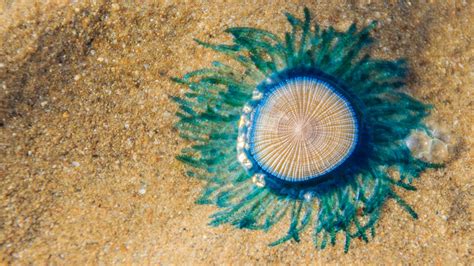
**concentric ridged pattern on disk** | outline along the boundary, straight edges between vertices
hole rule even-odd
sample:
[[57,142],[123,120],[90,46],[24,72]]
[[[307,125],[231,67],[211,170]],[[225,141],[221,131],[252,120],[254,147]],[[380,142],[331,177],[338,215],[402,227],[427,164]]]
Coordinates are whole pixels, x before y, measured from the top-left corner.
[[352,152],[357,142],[357,123],[354,112],[349,103],[328,84],[314,78],[299,77],[283,82],[257,106],[251,137],[251,153],[259,165],[266,171],[282,179],[289,181],[301,181],[322,175],[332,170],[345,160]]

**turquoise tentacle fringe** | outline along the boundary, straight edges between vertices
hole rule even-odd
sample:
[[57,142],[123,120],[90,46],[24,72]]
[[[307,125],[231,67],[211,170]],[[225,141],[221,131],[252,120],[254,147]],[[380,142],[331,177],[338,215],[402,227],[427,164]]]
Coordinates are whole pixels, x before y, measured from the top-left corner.
[[[196,203],[216,205],[220,210],[211,216],[210,226],[229,224],[239,228],[267,231],[283,219],[291,219],[287,233],[269,245],[274,246],[289,240],[300,241],[300,233],[304,230],[310,228],[315,246],[324,249],[329,243],[335,245],[337,233],[341,233],[345,238],[344,251],[348,251],[352,239],[359,238],[366,242],[375,235],[375,227],[385,202],[391,198],[416,220],[417,214],[395,191],[395,187],[407,190],[417,190],[410,183],[426,169],[438,166],[414,158],[403,141],[413,129],[426,129],[422,119],[428,115],[430,107],[401,91],[407,75],[407,66],[404,60],[385,60],[373,58],[368,54],[368,48],[373,41],[369,33],[376,27],[376,21],[359,30],[354,23],[346,31],[340,32],[331,27],[323,29],[317,24],[312,27],[309,9],[304,8],[304,20],[287,13],[286,16],[293,29],[282,37],[265,30],[243,27],[230,28],[225,31],[233,36],[232,44],[212,44],[196,40],[200,45],[226,55],[241,66],[237,67],[214,61],[212,67],[194,71],[172,80],[187,87],[187,92],[181,97],[171,97],[179,106],[177,128],[182,139],[189,140],[193,145],[183,149],[177,159],[188,165],[187,175],[204,180],[205,186]],[[316,68],[336,78],[348,88],[347,93],[358,103],[366,137],[362,154],[339,176],[320,184],[303,189],[307,196],[293,197],[253,183],[251,177],[237,161],[236,142],[238,135],[238,122],[244,105],[249,101],[256,86],[273,73],[297,67]],[[396,176],[389,174],[390,170],[398,172]]]

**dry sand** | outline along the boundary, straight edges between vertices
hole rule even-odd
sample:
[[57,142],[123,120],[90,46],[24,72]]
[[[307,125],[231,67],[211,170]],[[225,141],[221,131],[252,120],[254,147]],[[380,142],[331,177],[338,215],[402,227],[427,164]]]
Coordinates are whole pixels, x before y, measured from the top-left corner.
[[[169,1],[151,4],[97,3],[68,4],[64,1],[36,4],[26,1],[2,0],[0,4],[0,176],[0,263],[29,264],[94,264],[99,263],[172,264],[315,263],[396,263],[473,264],[473,230],[474,116],[474,6],[471,1],[443,1],[419,4],[403,1],[390,4],[375,1],[371,3],[320,1],[221,1],[210,3],[198,1]],[[226,58],[195,45],[193,37],[215,42],[230,40],[222,31],[229,26],[253,26],[281,33],[289,27],[282,14],[285,10],[300,15],[306,4],[322,25],[344,29],[353,21],[363,24],[374,18],[381,22],[374,35],[379,39],[373,54],[388,58],[404,57],[409,59],[412,70],[408,91],[417,97],[436,106],[432,117],[451,133],[451,159],[444,169],[427,171],[416,183],[417,192],[402,192],[403,197],[416,209],[420,218],[414,221],[392,201],[387,204],[377,229],[377,237],[368,244],[355,240],[348,254],[343,253],[342,242],[321,252],[313,248],[310,237],[306,235],[300,244],[292,242],[271,248],[266,245],[284,232],[277,228],[267,233],[235,229],[229,226],[214,228],[207,226],[208,216],[215,211],[215,207],[194,205],[202,184],[185,176],[183,166],[173,158],[184,144],[172,128],[175,107],[167,95],[179,95],[181,88],[168,79],[191,70],[209,65],[212,60]]]

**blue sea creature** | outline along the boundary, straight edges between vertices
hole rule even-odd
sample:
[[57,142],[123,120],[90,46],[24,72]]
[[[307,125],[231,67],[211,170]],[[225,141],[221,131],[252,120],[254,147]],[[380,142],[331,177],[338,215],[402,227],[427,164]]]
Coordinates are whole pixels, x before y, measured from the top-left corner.
[[293,30],[284,34],[284,39],[266,30],[244,27],[229,28],[225,31],[233,36],[233,44],[211,44],[196,40],[201,45],[227,55],[235,62],[231,65],[218,62],[213,62],[213,67],[195,71],[173,80],[190,88],[182,97],[172,97],[179,105],[177,128],[181,137],[192,142],[192,146],[183,149],[177,158],[189,166],[187,175],[205,180],[206,185],[197,203],[218,205],[220,211],[211,216],[211,225],[231,224],[236,227],[266,231],[286,217],[291,220],[287,233],[270,245],[277,245],[292,239],[300,241],[300,232],[311,227],[315,247],[325,248],[328,243],[335,244],[338,232],[344,234],[346,253],[352,239],[358,238],[368,242],[370,233],[374,238],[376,225],[385,202],[392,198],[415,219],[418,215],[394,190],[394,186],[409,190],[416,190],[410,183],[425,169],[438,166],[413,157],[404,140],[414,130],[426,130],[423,119],[429,112],[429,107],[400,90],[405,84],[407,69],[405,60],[391,61],[371,58],[366,48],[373,42],[369,32],[376,27],[375,21],[359,31],[354,23],[343,33],[332,28],[322,29],[316,24],[312,27],[309,9],[304,8],[304,21],[290,14],[285,14]]

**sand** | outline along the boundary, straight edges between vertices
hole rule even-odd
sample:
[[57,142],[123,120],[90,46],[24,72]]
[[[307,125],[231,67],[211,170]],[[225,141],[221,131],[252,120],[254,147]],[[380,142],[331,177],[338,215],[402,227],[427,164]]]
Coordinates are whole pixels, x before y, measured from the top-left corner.
[[[474,264],[473,251],[474,95],[474,4],[470,1],[422,1],[430,3],[368,1],[360,2],[306,1],[168,1],[145,4],[88,2],[74,5],[66,1],[42,2],[2,0],[0,8],[0,263],[31,264],[269,264],[383,263],[398,264]],[[386,58],[406,57],[412,69],[407,91],[422,100],[435,105],[432,118],[450,138],[450,157],[444,169],[426,171],[416,183],[417,192],[400,192],[419,214],[419,220],[414,220],[393,202],[388,202],[377,228],[377,236],[368,244],[354,240],[348,254],[343,253],[343,241],[322,251],[314,249],[309,235],[304,235],[300,243],[291,242],[272,248],[266,245],[283,233],[284,227],[276,228],[268,233],[235,229],[229,226],[214,228],[207,226],[208,217],[216,207],[195,205],[202,184],[185,176],[183,166],[173,158],[185,144],[172,127],[176,107],[169,99],[169,95],[179,95],[183,90],[168,78],[211,64],[213,60],[225,58],[195,44],[193,37],[217,43],[230,40],[223,30],[231,26],[253,26],[281,33],[289,27],[282,13],[286,11],[301,15],[306,4],[322,25],[345,29],[353,20],[363,25],[374,18],[381,22],[374,34],[378,40],[373,54]]]

